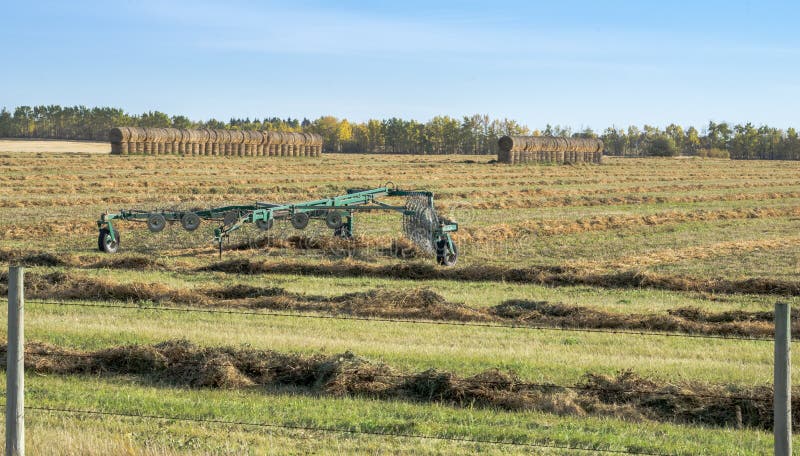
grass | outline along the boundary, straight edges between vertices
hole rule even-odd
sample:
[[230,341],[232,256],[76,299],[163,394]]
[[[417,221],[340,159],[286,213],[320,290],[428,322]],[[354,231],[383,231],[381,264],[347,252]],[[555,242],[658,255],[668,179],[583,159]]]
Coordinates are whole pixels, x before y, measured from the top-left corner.
[[[483,409],[468,409],[401,402],[345,398],[314,397],[290,391],[235,391],[167,388],[162,386],[133,384],[124,378],[70,377],[29,377],[27,405],[33,407],[100,411],[185,418],[339,429],[514,442],[518,445],[473,444],[413,438],[382,438],[367,435],[288,430],[171,420],[159,420],[28,411],[29,450],[41,449],[43,454],[76,454],[80,448],[90,449],[89,454],[103,454],[103,450],[161,453],[230,454],[302,454],[306,453],[435,454],[471,453],[496,454],[575,454],[571,451],[552,451],[523,444],[559,445],[612,450],[649,451],[679,455],[744,455],[769,453],[772,444],[770,433],[752,430],[715,429],[667,424],[633,423],[613,418],[577,418],[530,412],[512,413]],[[54,436],[62,438],[46,441],[42,439]]]
[[[495,367],[512,370],[528,381],[573,385],[587,372],[612,374],[627,368],[646,376],[667,380],[695,381],[747,386],[768,384],[771,378],[772,346],[767,342],[696,339],[656,336],[626,336],[577,332],[380,322],[197,313],[179,313],[149,310],[56,307],[30,303],[26,319],[26,336],[32,339],[78,348],[92,349],[132,343],[149,344],[182,336],[201,345],[241,345],[287,352],[335,354],[348,351],[410,371],[439,368],[467,375]],[[728,356],[735,349],[736,357]]]
[[[603,166],[503,166],[488,164],[489,157],[450,157],[329,155],[318,159],[180,157],[116,157],[97,155],[8,153],[0,156],[0,250],[29,252],[46,251],[74,255],[85,266],[109,257],[95,252],[97,215],[107,209],[265,201],[299,201],[343,192],[347,188],[381,186],[389,177],[401,187],[432,189],[443,212],[461,223],[461,264],[521,267],[556,266],[611,273],[630,270],[701,279],[771,278],[797,282],[799,251],[800,163],[710,160],[610,159]],[[317,319],[46,306],[29,302],[26,314],[26,337],[71,347],[93,349],[128,343],[151,343],[183,337],[204,346],[236,345],[290,352],[332,354],[347,351],[409,371],[437,368],[467,375],[491,368],[512,369],[527,381],[573,384],[587,372],[612,373],[631,368],[640,374],[669,382],[687,381],[742,386],[767,385],[771,380],[772,348],[770,343],[420,324]],[[317,397],[296,391],[253,389],[235,391],[177,388],[122,376],[27,376],[28,405],[365,430],[683,454],[767,454],[771,448],[771,436],[764,432],[600,418],[351,398]],[[35,268],[31,272],[67,271],[124,283],[159,283],[178,290],[232,285],[277,286],[296,294],[331,296],[374,289],[401,290],[425,285],[451,301],[485,309],[513,298],[576,305],[620,313],[659,313],[687,305],[715,312],[730,310],[764,311],[782,298],[797,308],[800,297],[682,292],[643,288],[549,287],[528,283],[481,282],[280,274],[248,276],[192,271],[218,261],[204,226],[190,236],[173,227],[158,237],[123,225],[123,251],[158,257],[165,269]],[[309,453],[428,454],[478,453],[495,454],[574,454],[564,451],[407,438],[389,438],[177,421],[73,415],[28,411],[29,449],[38,454],[305,454]],[[382,246],[401,234],[398,214],[372,213],[359,216],[356,229],[373,245]],[[225,253],[227,257],[302,262],[339,261],[328,251],[283,248]],[[400,260],[367,248],[356,259],[375,265],[403,264]],[[245,229],[231,242],[259,234]],[[328,231],[315,228],[311,232],[326,237]]]

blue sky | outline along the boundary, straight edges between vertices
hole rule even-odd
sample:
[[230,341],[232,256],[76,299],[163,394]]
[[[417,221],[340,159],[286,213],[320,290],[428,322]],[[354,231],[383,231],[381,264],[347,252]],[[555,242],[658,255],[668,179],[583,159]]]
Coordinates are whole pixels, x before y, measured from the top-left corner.
[[800,33],[797,28],[800,7],[797,2],[741,1],[551,1],[543,2],[459,1],[299,1],[282,3],[237,1],[19,2],[5,0],[0,7],[0,106],[47,104],[116,106],[137,113],[154,109],[195,119],[272,116],[310,118],[329,114],[357,121],[396,116],[424,121],[437,114],[459,116],[476,113],[512,118],[538,129],[548,123],[600,129],[610,125],[707,125],[707,120],[764,123],[779,127],[800,126]]

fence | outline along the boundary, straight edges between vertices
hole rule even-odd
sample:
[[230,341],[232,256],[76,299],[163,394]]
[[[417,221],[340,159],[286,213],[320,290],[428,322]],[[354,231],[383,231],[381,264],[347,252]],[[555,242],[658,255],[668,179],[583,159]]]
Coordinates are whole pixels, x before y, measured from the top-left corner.
[[[549,441],[520,442],[516,441],[390,432],[371,430],[309,426],[282,423],[254,422],[133,413],[112,411],[24,405],[24,304],[23,267],[11,267],[9,272],[7,374],[6,406],[6,455],[24,456],[25,447],[24,430],[24,415],[26,410],[36,412],[176,421],[237,426],[266,429],[274,429],[445,441],[472,444],[501,445],[533,449],[543,449],[616,454],[659,455],[665,454],[643,450],[602,448],[567,445]],[[791,454],[790,312],[789,306],[784,303],[775,303],[775,338],[756,338],[735,336],[579,328],[567,328],[471,322],[418,320],[397,318],[379,318],[333,315],[304,314],[281,312],[256,312],[233,310],[113,304],[95,304],[61,301],[35,301],[40,305],[142,310],[165,312],[184,312],[247,315],[266,317],[279,317],[350,320],[415,324],[505,328],[517,330],[583,332],[633,335],[649,337],[681,337],[774,342],[775,356],[773,408],[774,414],[774,454],[782,456]],[[710,397],[754,401],[769,400],[762,397],[704,394],[673,391],[658,391],[638,389],[596,388],[600,392],[698,397]],[[586,386],[523,382],[518,385],[528,388],[547,389],[586,389]],[[92,358],[95,354],[31,352],[34,356],[74,357]],[[409,379],[412,375],[378,374],[376,376]],[[478,383],[493,384],[498,382],[489,380],[473,380]],[[187,360],[180,364],[200,363]]]

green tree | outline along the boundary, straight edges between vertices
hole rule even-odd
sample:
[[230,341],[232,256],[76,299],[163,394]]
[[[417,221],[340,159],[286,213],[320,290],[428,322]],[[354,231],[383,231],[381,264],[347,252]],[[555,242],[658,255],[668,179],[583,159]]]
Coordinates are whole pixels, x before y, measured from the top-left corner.
[[660,135],[650,140],[647,150],[648,155],[652,156],[669,157],[678,155],[678,150],[672,137],[665,135]]

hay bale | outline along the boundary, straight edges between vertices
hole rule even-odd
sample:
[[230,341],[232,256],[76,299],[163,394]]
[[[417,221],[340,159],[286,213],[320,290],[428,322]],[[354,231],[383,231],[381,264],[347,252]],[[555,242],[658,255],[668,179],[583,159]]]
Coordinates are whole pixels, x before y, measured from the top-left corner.
[[230,142],[231,138],[230,131],[226,130],[216,130],[216,136],[219,149],[219,155],[226,156],[230,154]]
[[236,156],[242,156],[244,152],[244,144],[245,136],[243,132],[238,130],[230,130],[231,139],[230,141],[232,146],[231,155]]
[[131,132],[129,127],[114,127],[109,130],[109,140],[111,143],[115,143],[119,144],[123,142],[130,142]]
[[256,156],[257,147],[261,141],[261,134],[257,131],[251,130],[246,132],[246,143],[247,145],[245,153],[246,156]]
[[[506,163],[527,162],[531,161],[555,163],[571,163],[585,161],[595,161],[594,156],[598,153],[602,154],[603,144],[599,139],[589,138],[576,138],[521,136],[503,136],[498,141],[498,162]],[[513,152],[520,152],[518,160]]]
[[200,129],[195,131],[195,140],[198,145],[198,155],[204,156],[206,155],[210,155],[210,150],[207,150],[207,147],[209,139],[209,134],[208,129]]
[[151,128],[133,127],[115,127],[109,130],[109,138],[113,154],[141,154],[224,155],[247,156],[320,156],[322,152],[322,137],[316,133],[298,132],[253,131],[202,129]]
[[271,131],[264,132],[265,138],[265,156],[274,156],[276,148],[276,137],[275,132]]

